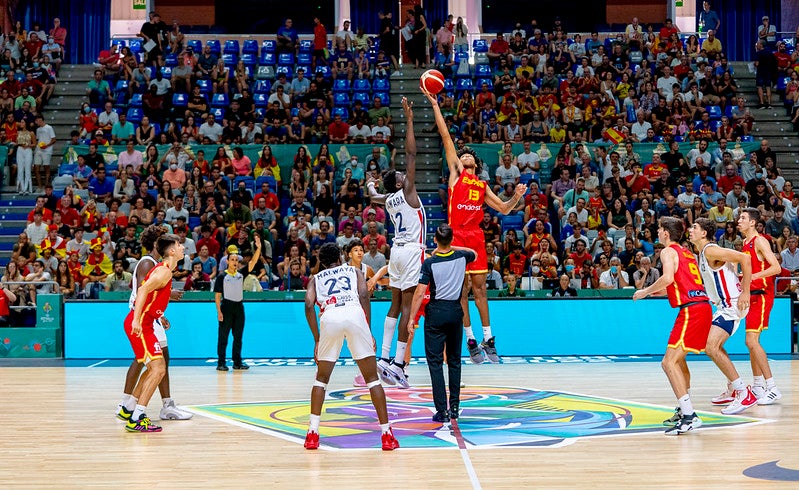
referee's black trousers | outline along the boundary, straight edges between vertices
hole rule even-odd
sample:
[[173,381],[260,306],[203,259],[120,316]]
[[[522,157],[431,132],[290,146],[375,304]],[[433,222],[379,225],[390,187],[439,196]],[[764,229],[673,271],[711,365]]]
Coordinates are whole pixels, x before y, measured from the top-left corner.
[[233,339],[232,348],[232,358],[234,366],[242,365],[241,349],[242,351],[242,341],[245,319],[243,302],[238,302],[223,300],[220,305],[223,316],[223,320],[219,322],[218,341],[218,365],[222,366],[226,364],[226,353],[229,336],[232,330]]
[[426,359],[431,378],[434,403],[436,411],[447,410],[447,397],[443,369],[443,352],[446,347],[449,387],[449,408],[459,407],[459,402],[461,378],[461,359],[463,332],[463,312],[459,301],[438,301],[434,300],[427,305],[425,313],[424,335]]

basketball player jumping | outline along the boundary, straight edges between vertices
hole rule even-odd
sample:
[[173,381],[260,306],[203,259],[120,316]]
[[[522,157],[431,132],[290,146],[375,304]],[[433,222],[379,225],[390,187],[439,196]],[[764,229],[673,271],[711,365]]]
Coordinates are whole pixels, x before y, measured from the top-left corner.
[[774,276],[781,272],[781,267],[766,238],[756,232],[756,225],[762,216],[757,208],[743,208],[738,219],[738,228],[745,236],[742,252],[750,256],[752,267],[751,305],[746,318],[746,344],[749,351],[754,380],[752,390],[760,405],[770,405],[781,399],[782,395],[774,380],[765,351],[759,341],[762,331],[768,328],[769,318],[775,295]]
[[164,376],[165,366],[162,350],[154,331],[154,323],[163,316],[169,302],[172,284],[172,273],[178,263],[184,256],[184,247],[176,235],[166,234],[158,238],[155,246],[157,251],[162,258],[161,262],[151,269],[136,292],[135,309],[129,313],[124,322],[125,329],[137,360],[146,366],[145,371],[134,387],[132,397],[137,400],[134,410],[124,429],[130,432],[160,432],[162,428],[153,424],[144,412],[152,395]]
[[677,435],[700,427],[702,422],[693,409],[688,391],[690,386],[690,374],[686,361],[687,352],[700,353],[705,349],[712,320],[712,309],[693,253],[680,245],[679,240],[684,236],[684,225],[682,219],[671,217],[662,217],[658,231],[658,240],[666,246],[661,253],[663,272],[660,278],[651,285],[634,293],[633,300],[642,299],[665,289],[671,306],[680,310],[670,335],[667,349],[662,361],[662,365],[679,403],[674,416],[663,423],[675,423],[664,432],[668,435]]
[[[713,405],[728,405],[720,411],[724,414],[734,414],[739,413],[755,405],[758,401],[751,389],[744,384],[723,345],[735,333],[741,321],[747,314],[750,300],[751,262],[746,254],[718,246],[713,240],[717,227],[715,221],[705,218],[698,218],[689,229],[690,240],[699,252],[699,268],[707,293],[715,307],[715,311],[707,342],[706,353],[728,379],[727,390],[721,395],[712,399]],[[743,275],[739,281],[738,268],[739,264]]]
[[[166,330],[171,326],[165,315],[153,323],[155,335],[161,347],[164,359],[164,375],[158,387],[162,398],[163,406],[158,417],[162,420],[188,420],[194,415],[180,409],[171,398],[169,372],[169,353],[167,342]],[[155,249],[155,244],[159,237],[166,232],[165,228],[155,225],[151,225],[144,230],[140,237],[141,246],[149,253],[141,257],[134,270],[132,284],[132,289],[129,301],[129,307],[132,312],[135,307],[135,302],[138,289],[151,269],[157,265],[160,257]],[[136,406],[136,399],[132,397],[132,393],[144,365],[141,361],[134,360],[127,371],[122,400],[118,407],[117,416],[124,421],[129,420]],[[182,297],[182,291],[172,291],[170,299],[176,300]]]
[[[317,449],[319,445],[319,426],[326,388],[345,339],[351,353],[366,381],[382,432],[381,441],[383,450],[392,450],[400,447],[389,424],[385,395],[376,370],[374,342],[369,326],[371,313],[368,288],[362,272],[351,265],[341,265],[341,251],[335,243],[326,243],[319,250],[320,271],[312,277],[308,285],[305,300],[305,315],[315,341],[314,358],[317,364],[317,371],[311,394],[310,421],[305,443],[305,449]],[[320,309],[318,324],[315,308],[316,304]]]
[[[402,105],[407,124],[405,141],[406,167],[405,173],[392,170],[386,173],[383,180],[387,194],[383,195],[377,192],[373,180],[367,183],[371,202],[385,204],[386,210],[394,226],[394,236],[389,257],[389,284],[392,294],[391,305],[384,323],[382,350],[378,363],[378,372],[382,380],[388,384],[408,388],[409,384],[404,372],[408,333],[407,325],[411,322],[410,311],[413,295],[418,284],[426,243],[426,214],[415,187],[416,159],[416,145],[413,124],[412,104],[402,97]],[[392,340],[400,316],[403,322],[398,331],[397,346],[394,359],[389,361]]]
[[523,183],[516,186],[514,197],[503,203],[485,182],[481,181],[478,176],[481,171],[481,162],[472,149],[466,147],[457,152],[448,130],[436,97],[423,90],[434,109],[436,123],[444,146],[446,159],[449,170],[449,191],[448,218],[454,234],[452,245],[469,248],[477,252],[477,259],[467,265],[467,274],[471,282],[471,288],[482,324],[483,332],[483,341],[478,345],[472,328],[468,307],[468,287],[463,287],[462,305],[464,312],[463,322],[467,340],[467,345],[471,360],[476,364],[481,364],[486,356],[492,364],[499,361],[490,324],[486,287],[486,278],[488,270],[484,233],[478,226],[483,217],[483,205],[485,204],[503,214],[507,214],[514,210],[528,188]]

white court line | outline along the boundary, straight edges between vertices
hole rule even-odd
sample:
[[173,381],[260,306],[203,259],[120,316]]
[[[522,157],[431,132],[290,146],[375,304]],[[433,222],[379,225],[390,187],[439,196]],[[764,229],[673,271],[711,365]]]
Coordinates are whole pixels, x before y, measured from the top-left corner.
[[109,359],[105,359],[105,360],[100,361],[91,365],[87,366],[87,368],[93,368],[101,365],[109,361]]
[[481,490],[482,488],[468,453],[466,444],[456,420],[451,420],[451,427],[459,448],[459,450],[474,490]]

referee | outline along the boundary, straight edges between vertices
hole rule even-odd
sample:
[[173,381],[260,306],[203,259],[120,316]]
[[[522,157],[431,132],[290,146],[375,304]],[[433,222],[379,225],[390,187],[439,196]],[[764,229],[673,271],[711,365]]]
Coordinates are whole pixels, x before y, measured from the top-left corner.
[[241,351],[245,317],[243,303],[243,285],[244,279],[255,266],[260,257],[261,247],[261,238],[255,235],[255,251],[252,258],[246,266],[246,270],[239,270],[239,249],[234,245],[230,245],[227,249],[227,269],[218,275],[214,286],[215,300],[219,325],[217,350],[218,354],[217,371],[228,371],[229,369],[226,364],[226,353],[229,336],[232,330],[233,339],[232,350],[233,370],[246,370],[250,367],[242,361]]
[[[435,235],[436,248],[431,255],[422,265],[419,283],[415,292],[411,308],[410,317],[415,319],[426,291],[429,286],[430,300],[425,309],[424,338],[426,358],[431,378],[434,402],[436,411],[432,421],[444,423],[458,418],[461,375],[461,356],[463,336],[463,312],[460,300],[465,276],[466,265],[476,259],[476,253],[472,249],[451,246],[453,235],[452,227],[442,223],[437,229]],[[446,389],[443,372],[443,352],[446,347],[449,385],[450,391],[448,412]],[[413,328],[413,322],[409,322],[409,330]]]

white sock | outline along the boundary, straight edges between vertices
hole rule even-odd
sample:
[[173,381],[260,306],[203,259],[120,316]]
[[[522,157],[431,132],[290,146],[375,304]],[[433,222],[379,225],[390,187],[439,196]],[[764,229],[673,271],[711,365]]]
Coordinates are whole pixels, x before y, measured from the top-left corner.
[[491,330],[491,326],[489,325],[485,325],[482,327],[483,333],[483,340],[486,341],[493,337]]
[[381,357],[385,359],[390,359],[390,353],[391,345],[394,335],[398,319],[390,317],[386,317],[384,321],[384,325],[383,338],[381,349],[382,350]]
[[399,342],[398,340],[397,344],[396,355],[395,353],[394,363],[402,365],[405,363],[405,355],[407,346],[407,342]]
[[132,396],[129,394],[123,393],[121,403],[120,401],[120,406],[125,407],[129,399]]
[[467,337],[467,339],[471,340],[475,340],[475,338],[472,327],[470,326],[465,326],[464,329],[465,329],[465,333]]
[[170,398],[165,398],[161,401],[163,401],[163,406],[165,407],[171,404],[172,403],[172,399]]
[[765,384],[767,389],[771,389],[775,387],[776,387],[776,383],[773,378],[772,376],[771,378],[765,379]]
[[318,433],[319,429],[320,422],[321,416],[312,414],[310,416],[309,428],[309,432],[314,432]]
[[694,410],[690,399],[690,395],[687,394],[679,399],[679,405],[684,416],[694,414]]
[[391,429],[390,424],[388,423],[384,424],[380,424],[380,427],[383,434],[388,433]]
[[130,394],[127,400],[124,405],[127,411],[132,411],[136,408],[138,399],[131,395]]
[[753,386],[760,387],[765,387],[766,385],[764,376],[754,376],[754,379]]
[[737,379],[733,380],[730,384],[733,390],[739,391],[743,391],[745,389],[745,385],[743,381],[739,376]]
[[137,404],[133,412],[131,420],[137,421],[145,411],[146,410],[146,406],[141,405]]

